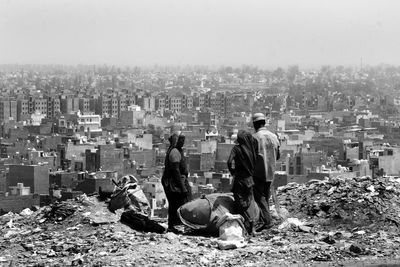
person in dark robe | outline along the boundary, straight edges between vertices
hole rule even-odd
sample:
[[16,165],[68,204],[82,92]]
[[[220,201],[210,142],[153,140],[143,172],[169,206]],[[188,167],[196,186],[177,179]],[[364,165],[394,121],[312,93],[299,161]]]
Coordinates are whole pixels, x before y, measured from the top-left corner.
[[190,201],[192,199],[192,195],[191,186],[189,185],[188,176],[188,171],[187,164],[183,149],[184,144],[185,140],[185,136],[181,134],[181,135],[178,136],[178,139],[176,148],[180,153],[181,154],[179,167],[181,178],[182,179],[184,179],[185,186],[187,191],[185,197],[185,203]]
[[186,165],[183,161],[184,159],[182,151],[185,139],[181,137],[179,142],[179,136],[176,134],[172,134],[169,139],[170,145],[166,153],[165,161],[165,165],[164,172],[162,178],[162,184],[169,204],[168,213],[168,230],[174,232],[178,232],[175,226],[181,224],[181,222],[178,216],[177,211],[179,207],[186,203],[189,198],[189,192],[187,186],[187,169]]
[[[245,227],[250,234],[254,234],[254,222],[248,210],[251,204],[254,200],[253,189],[254,183],[253,179],[254,169],[257,157],[257,142],[250,132],[240,130],[237,135],[237,142],[238,144],[233,147],[227,162],[228,168],[234,178],[233,183],[232,191],[234,195],[236,209],[238,213],[242,215],[245,220]],[[234,168],[232,167],[234,162]]]

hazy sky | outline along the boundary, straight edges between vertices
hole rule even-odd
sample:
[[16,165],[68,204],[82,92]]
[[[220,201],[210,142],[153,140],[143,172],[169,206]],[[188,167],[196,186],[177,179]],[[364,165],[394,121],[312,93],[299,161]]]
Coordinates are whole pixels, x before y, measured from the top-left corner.
[[159,65],[195,64],[210,65],[231,65],[250,64],[271,67],[297,64],[306,67],[328,64],[341,65],[359,65],[362,57],[364,64],[372,65],[381,63],[400,64],[400,1],[338,0],[295,0],[291,1],[245,0],[241,1],[229,0],[108,0],[0,0],[0,63],[67,64],[74,64]]

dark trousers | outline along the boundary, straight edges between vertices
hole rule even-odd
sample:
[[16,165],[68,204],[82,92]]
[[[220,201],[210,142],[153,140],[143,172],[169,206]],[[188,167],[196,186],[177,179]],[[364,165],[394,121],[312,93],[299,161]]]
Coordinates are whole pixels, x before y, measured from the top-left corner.
[[165,191],[168,202],[169,207],[168,208],[168,227],[170,228],[176,225],[181,224],[181,221],[177,213],[178,208],[187,202],[187,199],[186,194],[178,192],[171,192]]
[[263,223],[263,224],[267,225],[271,223],[272,222],[271,213],[270,215],[269,201],[271,193],[270,190],[271,182],[261,181],[257,181],[255,178],[254,183],[255,181],[254,190],[254,198],[260,209],[261,213],[261,219]]
[[248,232],[251,233],[253,229],[254,222],[252,214],[249,209],[251,205],[254,200],[253,185],[254,185],[253,178],[251,177],[242,178],[242,179],[236,177],[234,183],[232,190],[234,195],[235,204],[235,208],[237,213],[243,216],[244,220],[244,224]]

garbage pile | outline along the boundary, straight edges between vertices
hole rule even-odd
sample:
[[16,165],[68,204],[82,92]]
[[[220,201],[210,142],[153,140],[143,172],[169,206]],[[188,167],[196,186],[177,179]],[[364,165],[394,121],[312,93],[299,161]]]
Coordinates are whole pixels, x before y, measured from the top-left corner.
[[351,179],[346,179],[339,177],[332,178],[321,181],[311,181],[306,184],[299,184],[291,183],[284,187],[281,187],[278,194],[282,205],[286,206],[289,212],[296,217],[313,219],[324,225],[355,227],[372,225],[391,226],[399,226],[400,222],[400,183],[392,178],[386,177],[379,177],[373,178],[367,176],[363,177],[355,177]]
[[[213,236],[206,236],[190,234],[175,234],[171,232],[164,233],[163,223],[156,223],[145,216],[147,205],[142,199],[142,195],[134,188],[127,186],[124,191],[117,191],[112,194],[114,200],[109,202],[100,201],[97,197],[83,195],[78,198],[31,210],[27,209],[19,213],[10,213],[0,216],[0,266],[184,266],[263,266],[312,265],[318,262],[325,262],[332,266],[344,265],[351,266],[361,262],[365,264],[400,264],[400,232],[393,221],[398,221],[398,198],[399,186],[396,181],[385,178],[376,178],[362,177],[348,180],[338,178],[301,185],[290,184],[280,189],[278,195],[286,219],[280,220],[271,206],[276,224],[270,229],[264,231],[249,239],[244,239],[243,228],[241,218],[229,213],[231,200],[225,197],[221,199],[203,198],[195,205],[180,209],[180,216],[188,224],[199,229],[220,230]],[[365,216],[379,225],[363,221],[353,214],[363,212],[360,216]],[[325,222],[334,223],[329,228],[321,227]],[[110,204],[114,212],[110,211]]]
[[149,218],[150,212],[150,204],[140,187],[136,178],[131,175],[123,176],[123,182],[119,185],[115,183],[117,186],[108,202],[108,209],[112,212],[122,209],[125,211],[121,214],[121,222],[136,230],[147,232],[162,233],[166,232],[166,228],[155,221]]
[[74,214],[78,207],[71,202],[69,201],[70,202],[65,201],[67,202],[57,202],[51,205],[47,208],[44,211],[44,217],[49,219],[50,220],[56,220],[61,221]]

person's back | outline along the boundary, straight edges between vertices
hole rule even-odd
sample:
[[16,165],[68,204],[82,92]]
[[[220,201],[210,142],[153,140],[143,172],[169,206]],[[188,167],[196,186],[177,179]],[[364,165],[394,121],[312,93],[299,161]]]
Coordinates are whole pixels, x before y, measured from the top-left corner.
[[279,147],[279,141],[276,135],[268,130],[267,128],[261,126],[253,136],[257,139],[258,143],[258,147],[259,155],[255,168],[254,174],[254,178],[264,181],[273,181],[274,174],[276,167],[276,163],[277,155]]
[[253,115],[253,125],[256,131],[257,132],[253,135],[257,141],[258,150],[258,154],[254,170],[254,193],[255,199],[261,210],[263,225],[258,227],[259,230],[270,227],[271,223],[271,217],[269,209],[270,188],[274,177],[275,167],[279,149],[279,141],[276,135],[271,132],[265,127],[266,121],[265,115],[261,113],[257,113]]

